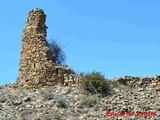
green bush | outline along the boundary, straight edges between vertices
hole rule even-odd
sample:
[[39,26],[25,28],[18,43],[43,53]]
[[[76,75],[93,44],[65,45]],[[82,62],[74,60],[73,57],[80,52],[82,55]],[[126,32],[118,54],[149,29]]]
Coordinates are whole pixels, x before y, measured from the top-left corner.
[[89,107],[90,107],[97,103],[97,100],[93,99],[86,99],[84,102],[84,104],[88,106]]
[[83,73],[79,74],[83,77],[81,77],[82,81],[81,79],[81,84],[84,90],[91,93],[101,93],[99,94],[104,95],[108,94],[109,90],[110,82],[105,79],[104,75],[103,75],[99,72],[97,72],[93,71],[95,72],[85,74]]

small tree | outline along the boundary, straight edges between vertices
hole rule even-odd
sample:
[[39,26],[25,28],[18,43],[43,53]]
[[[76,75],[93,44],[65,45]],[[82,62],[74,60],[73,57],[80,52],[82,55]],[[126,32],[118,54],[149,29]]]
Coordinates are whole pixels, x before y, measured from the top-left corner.
[[57,40],[52,40],[52,39],[48,42],[48,46],[51,52],[53,57],[52,61],[56,64],[60,64],[61,65],[65,62],[65,58],[66,58],[65,54],[62,49],[62,48],[57,42]]

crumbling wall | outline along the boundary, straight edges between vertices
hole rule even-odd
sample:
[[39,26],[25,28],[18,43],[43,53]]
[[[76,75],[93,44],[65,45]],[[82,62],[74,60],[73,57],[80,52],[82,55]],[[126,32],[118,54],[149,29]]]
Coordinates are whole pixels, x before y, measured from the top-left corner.
[[74,83],[74,73],[68,66],[64,66],[56,65],[52,62],[52,56],[50,51],[47,45],[46,37],[47,33],[46,31],[47,27],[45,24],[46,19],[46,15],[44,14],[43,10],[37,8],[29,12],[25,27],[23,33],[22,38],[21,51],[19,69],[19,75],[18,77],[19,85],[25,88],[36,88],[44,86],[53,86],[57,84],[59,82],[63,84],[68,84],[69,81]]
[[129,85],[131,87],[135,87],[133,88],[139,87],[144,88],[148,87],[149,88],[157,88],[157,90],[160,86],[160,76],[159,76],[155,75],[157,76],[143,77],[139,77],[127,76],[119,77],[121,78],[116,78],[112,79],[112,81],[116,81],[124,85]]

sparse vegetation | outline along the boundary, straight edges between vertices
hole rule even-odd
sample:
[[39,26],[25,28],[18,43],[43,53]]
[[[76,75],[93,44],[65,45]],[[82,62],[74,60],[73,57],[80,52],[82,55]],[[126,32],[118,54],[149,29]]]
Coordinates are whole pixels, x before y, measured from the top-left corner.
[[[121,84],[118,82],[114,81],[110,81],[105,78],[104,75],[103,75],[99,72],[92,71],[94,72],[85,74],[83,73],[84,72],[80,73],[81,79],[81,86],[80,88],[87,93],[96,94],[101,94],[102,98],[103,97],[107,95],[111,95],[116,93],[117,92],[122,90],[127,91],[133,91],[134,88],[130,87],[129,85],[125,85]],[[88,101],[88,103],[90,102],[92,101]]]
[[129,91],[133,91],[135,88],[128,86],[124,86],[126,87],[121,87],[120,90]]
[[59,45],[61,44],[58,44],[57,40],[51,40],[53,39],[47,41],[50,41],[48,42],[48,46],[51,52],[53,57],[52,61],[56,64],[58,64],[62,65],[65,61],[66,56],[65,55],[64,51],[63,51],[61,46]]
[[129,91],[133,91],[134,89],[135,88],[128,86],[130,85],[123,85],[118,82],[112,81],[111,89],[114,88],[116,88],[120,90]]
[[82,81],[81,79],[81,84],[83,88],[86,92],[93,93],[91,94],[100,93],[102,95],[107,95],[109,91],[109,87],[110,85],[109,81],[106,80],[104,76],[105,75],[103,75],[99,72],[97,72],[93,71],[95,72],[84,74],[85,73],[81,73],[82,78],[81,76]]
[[93,98],[88,98],[84,100],[84,104],[89,107],[90,107],[94,106],[97,102],[97,99]]
[[93,106],[97,101],[93,99],[88,99],[84,101],[85,105],[87,105],[89,107]]

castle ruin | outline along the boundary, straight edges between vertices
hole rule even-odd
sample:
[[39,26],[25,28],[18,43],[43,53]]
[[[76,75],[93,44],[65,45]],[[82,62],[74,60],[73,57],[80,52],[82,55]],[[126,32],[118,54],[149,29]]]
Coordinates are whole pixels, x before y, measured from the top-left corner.
[[65,66],[56,65],[52,60],[52,55],[48,46],[47,45],[46,37],[47,33],[46,31],[47,27],[45,24],[46,19],[46,15],[42,9],[37,8],[29,12],[25,27],[23,31],[21,47],[21,51],[19,69],[19,75],[18,77],[19,85],[25,88],[38,88],[44,86],[53,86],[60,82],[61,83],[67,85],[69,82],[74,83],[74,72],[67,65]]

